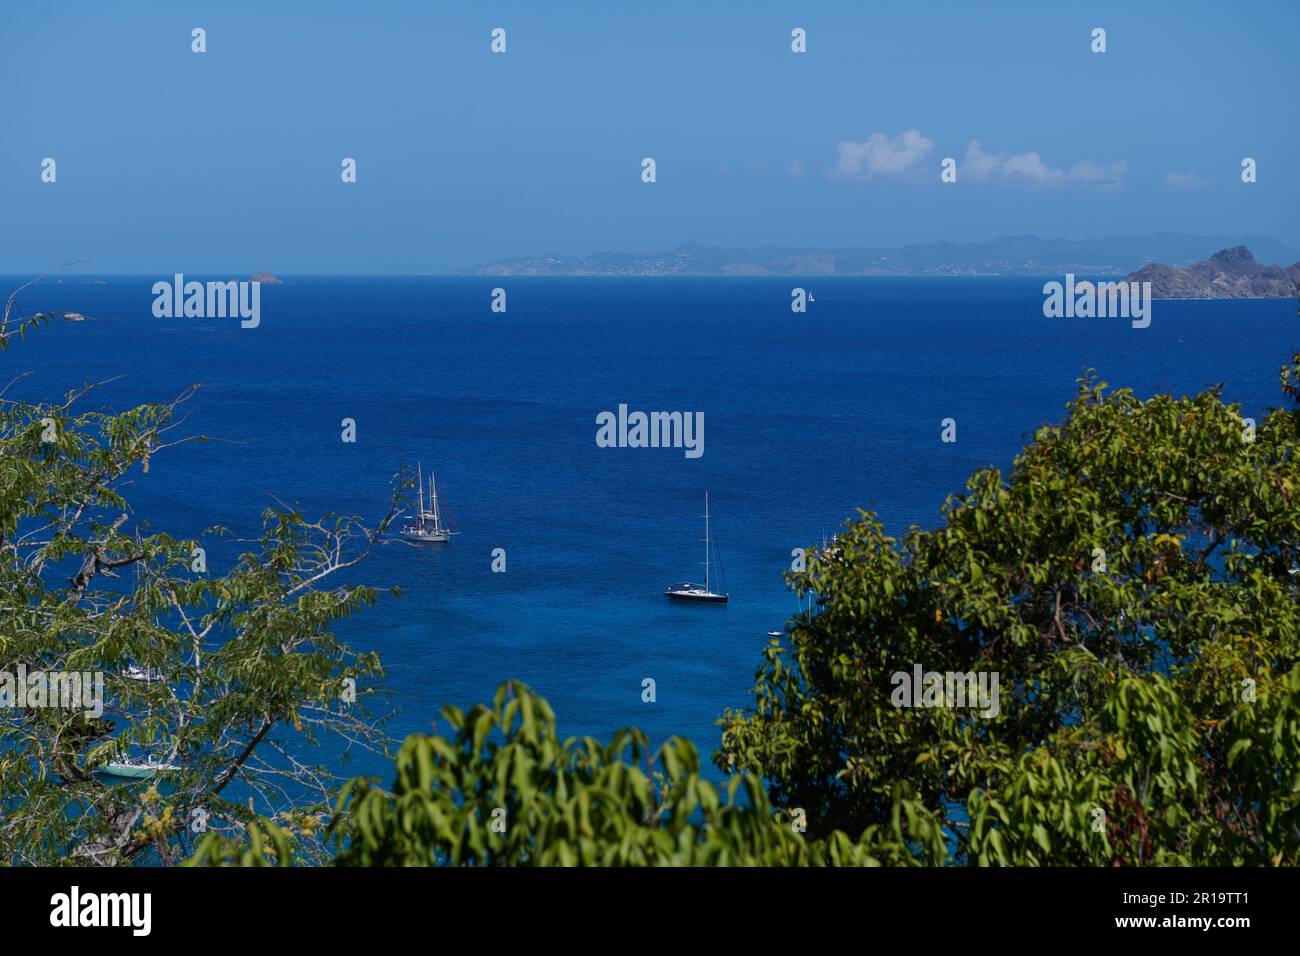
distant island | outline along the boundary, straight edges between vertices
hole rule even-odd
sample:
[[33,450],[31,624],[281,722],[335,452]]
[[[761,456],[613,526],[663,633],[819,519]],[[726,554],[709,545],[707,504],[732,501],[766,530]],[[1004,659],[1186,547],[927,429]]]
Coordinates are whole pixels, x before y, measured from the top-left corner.
[[1206,299],[1289,298],[1295,296],[1300,285],[1300,260],[1289,267],[1259,264],[1250,249],[1243,245],[1220,250],[1210,257],[1184,269],[1154,262],[1124,277],[1126,282],[1151,282],[1151,297],[1159,299]]
[[470,268],[461,274],[484,276],[1024,276],[1063,275],[1121,276],[1155,263],[1192,264],[1225,247],[1249,245],[1277,261],[1300,259],[1300,252],[1265,236],[1238,238],[1162,233],[1147,236],[1081,240],[1044,239],[1036,236],[1015,236],[970,243],[939,242],[888,248],[853,248],[839,249],[764,247],[752,249],[715,247],[690,242],[662,252],[607,252],[584,256],[552,254],[501,259]]
[[276,285],[285,284],[278,277],[268,272],[257,272],[251,277],[249,281],[256,282],[265,285]]

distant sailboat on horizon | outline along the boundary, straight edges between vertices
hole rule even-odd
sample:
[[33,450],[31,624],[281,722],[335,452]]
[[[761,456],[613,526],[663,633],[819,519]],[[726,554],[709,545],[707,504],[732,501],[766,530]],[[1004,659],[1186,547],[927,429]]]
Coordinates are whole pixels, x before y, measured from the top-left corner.
[[458,533],[451,530],[443,521],[436,488],[436,478],[432,470],[429,491],[429,507],[426,511],[422,478],[422,467],[417,463],[417,521],[405,523],[400,532],[401,536],[409,540],[424,543],[448,543],[452,535]]
[[669,586],[664,593],[669,599],[699,603],[726,604],[730,595],[726,593],[716,593],[711,590],[710,577],[710,561],[711,547],[709,523],[708,492],[705,493],[705,563],[705,581],[703,585],[692,583],[682,583]]

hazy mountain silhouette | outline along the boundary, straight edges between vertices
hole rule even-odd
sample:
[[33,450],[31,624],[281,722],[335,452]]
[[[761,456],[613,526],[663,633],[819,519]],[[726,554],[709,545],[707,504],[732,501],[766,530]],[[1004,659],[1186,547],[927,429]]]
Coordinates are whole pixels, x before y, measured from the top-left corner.
[[658,253],[605,252],[584,256],[550,254],[502,259],[465,270],[470,275],[668,276],[829,275],[977,276],[1058,275],[1070,272],[1080,275],[1124,275],[1156,262],[1189,266],[1225,247],[1248,245],[1275,262],[1300,260],[1300,252],[1268,237],[1234,238],[1158,232],[1149,236],[1078,240],[1046,239],[1031,235],[1006,237],[973,243],[938,242],[894,247],[824,249],[766,246],[752,249],[715,247],[689,243]]

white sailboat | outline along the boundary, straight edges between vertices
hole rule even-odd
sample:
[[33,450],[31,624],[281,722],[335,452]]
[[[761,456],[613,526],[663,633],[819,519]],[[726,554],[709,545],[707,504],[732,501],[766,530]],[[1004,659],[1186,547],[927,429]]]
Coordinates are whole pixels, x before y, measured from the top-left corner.
[[675,584],[665,590],[665,595],[670,599],[700,603],[726,604],[728,600],[728,594],[712,592],[710,582],[710,562],[711,550],[709,526],[708,493],[706,490],[705,501],[705,580],[704,584],[688,583]]
[[417,519],[404,525],[401,530],[401,536],[412,541],[431,543],[448,543],[454,533],[443,521],[440,511],[439,499],[436,490],[436,478],[432,470],[429,493],[429,506],[426,511],[422,479],[422,469],[417,465],[418,484]]

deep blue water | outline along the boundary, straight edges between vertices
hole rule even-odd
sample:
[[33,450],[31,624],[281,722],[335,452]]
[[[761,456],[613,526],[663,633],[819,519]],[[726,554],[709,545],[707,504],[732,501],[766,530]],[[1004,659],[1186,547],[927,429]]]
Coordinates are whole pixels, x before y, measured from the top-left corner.
[[[113,379],[89,403],[120,409],[173,396],[194,382],[204,387],[189,404],[188,430],[224,440],[168,450],[127,492],[138,517],[184,538],[216,523],[250,538],[274,495],[307,513],[384,514],[392,475],[402,461],[432,467],[462,534],[444,548],[380,547],[355,578],[406,592],[338,628],[354,646],[380,651],[401,711],[392,732],[426,729],[441,704],[482,702],[505,677],[520,677],[550,699],[565,733],[600,735],[636,723],[656,742],[674,733],[691,737],[706,757],[719,741],[715,721],[724,706],[745,706],[761,647],[797,608],[782,579],[792,548],[817,542],[859,507],[878,510],[891,530],[938,523],[940,504],[980,465],[1005,466],[1038,424],[1060,420],[1082,368],[1094,367],[1113,385],[1186,394],[1217,382],[1252,415],[1279,401],[1276,370],[1300,339],[1294,301],[1157,302],[1150,329],[1132,330],[1127,320],[1043,318],[1041,279],[662,279],[290,278],[285,286],[262,288],[262,326],[245,331],[234,319],[153,319],[151,285],[166,276],[107,276],[101,286],[73,276],[28,289],[20,299],[27,311],[60,308],[88,315],[86,323],[57,322],[0,355],[4,381],[31,371],[8,395],[45,400],[87,382]],[[705,454],[693,461],[674,449],[600,449],[594,417],[622,402],[633,409],[705,412]],[[699,575],[705,488],[732,598],[727,608],[669,605],[662,588]],[[799,284],[815,295],[806,315],[790,313],[790,289]],[[506,315],[489,311],[490,290],[499,284],[509,295]],[[940,443],[940,420],[957,419],[957,444]],[[506,548],[508,573],[491,573],[491,551]],[[641,702],[642,678],[657,681],[657,703]],[[339,440],[345,416],[357,421],[357,443]],[[216,572],[230,548],[214,542],[208,553]]]

